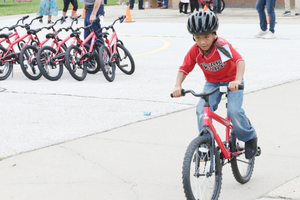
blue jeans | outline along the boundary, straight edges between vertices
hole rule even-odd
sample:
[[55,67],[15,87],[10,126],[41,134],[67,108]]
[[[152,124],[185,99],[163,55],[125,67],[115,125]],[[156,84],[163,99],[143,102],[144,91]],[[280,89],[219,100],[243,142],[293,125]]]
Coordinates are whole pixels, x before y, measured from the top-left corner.
[[267,20],[265,12],[265,6],[267,7],[267,11],[269,18],[270,26],[269,30],[273,33],[275,33],[275,22],[276,20],[274,8],[275,8],[276,0],[257,0],[256,7],[257,10],[259,15],[260,25],[261,30],[266,31],[267,29]]
[[164,0],[164,6],[168,7],[168,0]]
[[[86,8],[86,13],[84,21],[84,26],[87,26],[91,24],[89,20],[90,20],[90,16],[93,10],[93,8]],[[96,21],[92,26],[92,28],[95,32],[100,29],[101,29],[101,25],[99,21],[100,20]],[[104,7],[105,6],[101,5],[96,15],[97,18],[100,15],[104,15],[105,11],[104,13]],[[85,29],[84,32],[84,38],[86,39],[89,35],[91,33],[90,29]],[[98,36],[102,31],[101,30],[98,34],[96,33],[97,34],[97,38],[101,40],[103,45],[104,43],[104,42],[103,38]],[[91,45],[91,40],[89,40],[87,44]]]
[[[243,96],[243,90],[239,90],[233,92],[229,91],[228,94],[227,113],[230,119],[233,126],[234,131],[238,139],[245,142],[255,137],[256,137],[256,132],[254,128],[250,125],[247,116],[242,108]],[[198,127],[199,133],[203,128],[203,119],[204,107],[205,101],[201,98],[197,106],[196,111],[197,117]],[[213,111],[217,110],[219,104],[221,100],[223,94],[218,91],[209,97],[210,110]],[[208,92],[219,86],[228,85],[229,82],[222,82],[216,83],[206,82],[204,86],[203,92]]]

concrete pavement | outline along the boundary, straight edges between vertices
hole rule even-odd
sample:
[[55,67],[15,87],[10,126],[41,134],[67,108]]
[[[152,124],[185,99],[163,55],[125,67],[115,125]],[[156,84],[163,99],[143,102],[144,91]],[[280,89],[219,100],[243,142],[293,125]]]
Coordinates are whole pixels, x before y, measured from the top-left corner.
[[[75,82],[65,70],[62,80],[53,83],[43,79],[34,82],[27,79],[15,65],[14,76],[0,83],[1,92],[0,100],[2,105],[7,105],[1,108],[0,157],[6,158],[0,162],[0,171],[1,199],[124,199],[184,199],[181,181],[181,169],[184,152],[188,144],[197,134],[195,111],[196,99],[188,96],[180,99],[170,99],[169,94],[173,88],[178,67],[181,63],[184,55],[193,42],[185,29],[187,16],[177,16],[177,10],[150,9],[143,11],[135,10],[130,11],[134,22],[115,25],[117,32],[135,58],[137,70],[133,76],[127,76],[118,71],[115,82],[109,84],[101,73],[88,76],[84,82]],[[297,134],[296,126],[299,114],[298,93],[300,72],[298,59],[299,45],[300,18],[280,17],[282,10],[276,10],[277,18],[276,33],[278,37],[274,40],[265,40],[252,38],[258,29],[258,16],[254,9],[226,9],[219,17],[221,24],[218,32],[219,36],[228,39],[242,55],[246,61],[244,109],[259,133],[259,143],[262,148],[262,156],[256,159],[254,173],[250,182],[242,186],[234,180],[229,166],[225,166],[223,172],[223,181],[220,199],[264,199],[273,198],[300,199],[299,162]],[[184,87],[200,91],[204,82],[201,72],[196,68],[186,81]],[[126,7],[121,6],[106,7],[106,17],[103,25],[111,23],[118,16],[126,13]],[[0,16],[1,24],[11,24],[21,16],[14,16],[7,20]],[[151,117],[144,116],[142,111],[151,111]],[[224,101],[217,112],[224,113]]]

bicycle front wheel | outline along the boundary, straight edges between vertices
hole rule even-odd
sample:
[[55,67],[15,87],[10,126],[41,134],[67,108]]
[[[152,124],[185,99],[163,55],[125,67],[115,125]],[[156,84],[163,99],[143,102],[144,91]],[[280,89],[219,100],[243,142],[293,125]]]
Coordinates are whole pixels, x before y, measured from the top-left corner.
[[[240,155],[231,159],[231,166],[233,174],[237,182],[238,182],[242,184],[247,183],[250,179],[252,175],[254,167],[255,160],[255,156],[251,159],[246,159],[244,154],[240,154]],[[233,131],[231,134],[231,146],[230,148],[232,152],[240,152],[245,150],[245,143],[237,139]]]
[[49,46],[44,46],[40,49],[39,50],[37,56],[37,63],[40,70],[43,76],[49,80],[54,81],[58,80],[61,77],[63,73],[63,62],[59,61],[57,61],[55,57],[56,51],[55,49]]
[[[221,0],[221,9],[219,10],[223,11],[225,8],[225,4],[224,0]],[[208,2],[210,3],[208,7],[210,11],[211,10],[212,12],[213,8],[213,1],[210,1],[212,2]]]
[[[189,200],[217,200],[219,196],[221,188],[222,178],[222,171],[219,152],[218,152],[216,147],[214,150],[214,155],[212,155],[212,148],[208,138],[203,136],[195,138],[188,147],[184,158],[183,167],[182,177],[183,181],[183,186],[186,198]],[[215,159],[214,160],[213,172],[210,172],[211,166],[211,159]]]
[[114,80],[115,76],[115,64],[110,62],[110,52],[108,48],[106,46],[102,45],[99,50],[100,65],[102,72],[105,77],[107,81],[112,82]]
[[118,43],[117,46],[117,58],[116,63],[119,69],[124,73],[128,75],[130,75],[134,73],[135,69],[135,64],[132,55],[130,53],[122,44]]
[[87,69],[88,57],[82,57],[81,54],[82,50],[78,47],[75,45],[73,45],[69,47],[68,48],[65,55],[65,64],[70,73],[73,78],[79,81],[83,81],[86,77],[87,73]]
[[[0,62],[0,80],[4,80],[8,78],[12,71],[13,67],[13,63],[12,61],[6,62],[2,61],[4,62]],[[6,49],[2,46],[0,46],[0,59],[5,55],[6,51]]]
[[31,45],[26,45],[22,50],[20,54],[20,66],[25,76],[32,80],[38,80],[42,75],[42,74],[39,69],[37,63],[37,52],[38,52],[37,48]]

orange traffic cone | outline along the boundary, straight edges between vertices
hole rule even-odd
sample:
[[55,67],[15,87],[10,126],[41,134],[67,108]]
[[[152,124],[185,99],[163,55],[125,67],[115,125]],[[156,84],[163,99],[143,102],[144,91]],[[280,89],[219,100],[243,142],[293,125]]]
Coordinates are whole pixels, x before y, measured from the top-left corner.
[[269,17],[267,13],[267,24],[269,24]]
[[[77,12],[75,12],[74,17],[77,17]],[[72,7],[72,14],[73,12],[73,5]]]
[[85,18],[85,15],[86,11],[84,5],[83,7],[83,11],[82,18]]
[[204,11],[207,11],[207,6],[205,5],[204,7]]
[[130,11],[129,4],[127,7],[126,13],[126,17],[125,22],[132,22]]

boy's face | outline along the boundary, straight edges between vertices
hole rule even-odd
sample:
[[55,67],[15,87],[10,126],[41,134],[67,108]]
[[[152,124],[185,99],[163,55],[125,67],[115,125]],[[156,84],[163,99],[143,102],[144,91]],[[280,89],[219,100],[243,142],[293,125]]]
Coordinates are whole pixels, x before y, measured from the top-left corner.
[[216,36],[216,34],[212,33],[210,33],[206,35],[194,35],[194,38],[198,46],[204,51],[210,50],[209,49],[213,42]]

